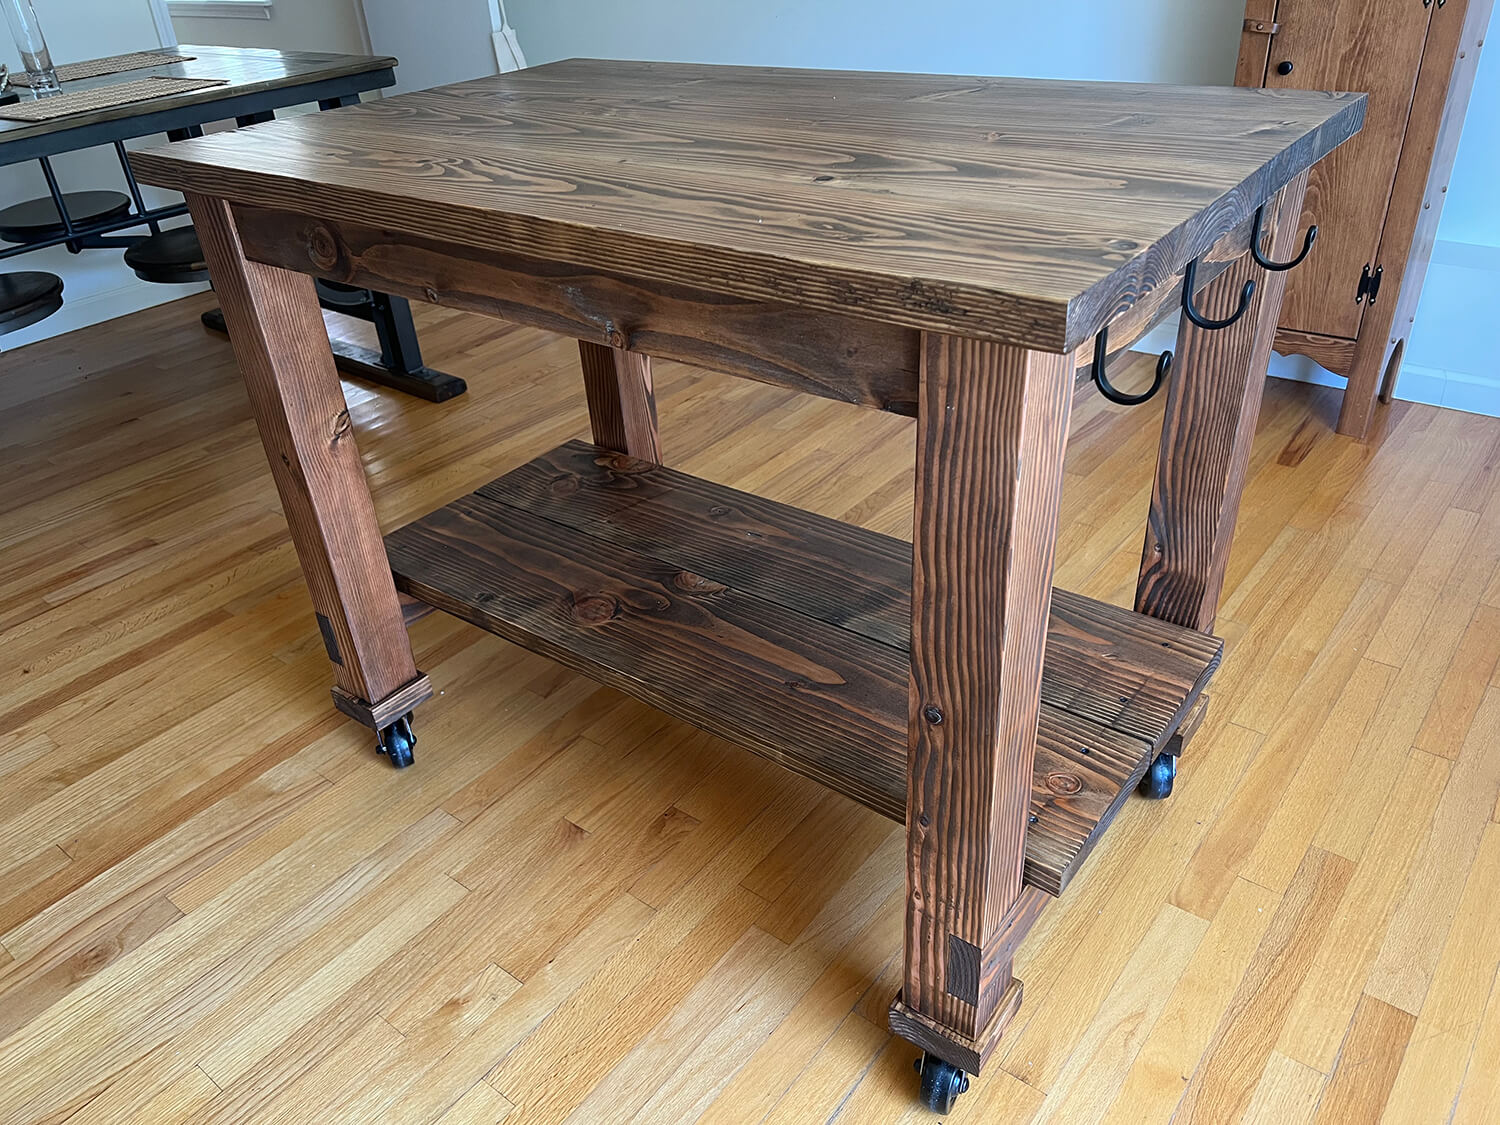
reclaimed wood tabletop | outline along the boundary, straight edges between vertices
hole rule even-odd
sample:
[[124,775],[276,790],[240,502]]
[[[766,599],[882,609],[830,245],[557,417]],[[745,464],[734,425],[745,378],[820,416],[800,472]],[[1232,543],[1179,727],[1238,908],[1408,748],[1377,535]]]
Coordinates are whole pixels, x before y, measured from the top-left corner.
[[1279,188],[1360,129],[1366,98],[1350,94],[571,60],[392,99],[326,118],[305,117],[234,137],[210,137],[133,156],[141,178],[156,184],[329,219],[368,216],[411,235],[616,269],[628,274],[1058,352],[1074,349],[1155,282],[1171,276],[1247,218]]

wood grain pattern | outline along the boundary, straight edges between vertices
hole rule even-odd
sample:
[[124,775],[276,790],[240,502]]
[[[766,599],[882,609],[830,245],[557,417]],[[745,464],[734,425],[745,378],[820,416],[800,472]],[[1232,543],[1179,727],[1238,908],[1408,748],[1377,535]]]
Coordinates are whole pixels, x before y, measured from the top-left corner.
[[[1200,304],[1212,317],[1234,309],[1245,281],[1254,280],[1258,289],[1247,313],[1230,328],[1206,331],[1184,319],[1179,334],[1135,603],[1137,611],[1187,627],[1211,632],[1217,612],[1253,441],[1286,273],[1261,271],[1248,254],[1211,284]],[[1289,258],[1299,234],[1291,219],[1300,212],[1306,176],[1285,187],[1268,213],[1269,253],[1273,260]]]
[[[25,1021],[3,1040],[0,1121],[156,1125],[176,1120],[456,1121],[563,1117],[737,1125],[752,1120],[923,1123],[911,1063],[919,1049],[884,1033],[885,1010],[900,985],[905,851],[901,826],[440,612],[415,623],[412,644],[442,693],[421,709],[416,770],[395,773],[328,704],[326,663],[229,343],[197,324],[215,297],[203,293],[0,356],[0,439],[9,485],[0,496],[0,629],[11,664],[0,741],[0,1019]],[[1016,950],[1024,1007],[949,1122],[1097,1120],[1167,1125],[1229,1011],[1245,1026],[1234,1041],[1328,1074],[1322,1104],[1365,1112],[1395,1068],[1385,1119],[1488,1125],[1500,1118],[1500,992],[1494,990],[1496,854],[1451,847],[1457,816],[1480,828],[1494,820],[1463,760],[1492,760],[1500,729],[1492,676],[1500,601],[1500,500],[1494,488],[1500,421],[1401,401],[1382,413],[1363,447],[1327,433],[1339,390],[1269,379],[1220,621],[1232,644],[1170,803],[1128,800],[1083,872]],[[413,309],[429,359],[486,391],[440,406],[355,383],[344,387],[382,522],[396,527],[588,428],[572,339],[422,304]],[[658,361],[653,375],[679,469],[905,540],[912,523],[914,422]],[[1120,411],[1094,395],[1075,398],[1056,581],[1098,600],[1129,594],[1163,403]],[[1288,896],[1239,874],[1261,841],[1292,863],[1311,831],[1355,869],[1332,914],[1285,1019],[1267,997],[1296,983],[1255,952]],[[1438,964],[1403,1052],[1396,1015],[1373,1023],[1361,996],[1388,935],[1407,962]],[[1413,622],[1411,644],[1388,648],[1394,693],[1347,680],[1374,631],[1350,625],[1366,602],[1443,606]],[[1195,952],[1161,944],[1155,917],[1192,910],[1211,924]],[[183,915],[143,941],[126,919],[164,893]],[[387,1055],[341,1048],[377,1018],[402,1032]],[[1468,897],[1423,910],[1434,880],[1468,884]],[[306,1078],[329,1056],[351,1067],[352,1084]],[[513,1055],[551,1065],[506,1068],[503,1092],[485,1076]],[[846,1020],[871,1036],[870,1052],[851,1050]],[[368,342],[369,325],[338,320],[335,331]],[[1464,536],[1427,533],[1467,512]],[[1257,1088],[1265,1066],[1224,1075]],[[1176,896],[1224,879],[1227,894]]]
[[[1315,253],[1289,276],[1280,324],[1287,328],[1322,335],[1350,338],[1358,336],[1366,305],[1354,303],[1355,287],[1365,266],[1373,268],[1407,126],[1407,119],[1432,7],[1406,0],[1364,0],[1330,3],[1320,0],[1278,0],[1277,17],[1282,26],[1273,41],[1264,85],[1273,89],[1356,89],[1370,92],[1366,126],[1349,144],[1312,169],[1300,225],[1319,224],[1320,236]],[[1276,71],[1279,60],[1294,61],[1294,73],[1283,76]]]
[[1356,340],[1279,328],[1276,333],[1274,350],[1280,353],[1306,355],[1328,371],[1347,377],[1353,372],[1357,345]]
[[597,446],[649,462],[660,463],[662,459],[652,378],[650,357],[621,347],[609,347],[579,340],[580,357],[594,441]]
[[906,1004],[951,1031],[974,1037],[987,1027],[1010,983],[1009,972],[992,975],[985,992],[968,999],[955,994],[948,964],[952,939],[965,943],[979,960],[1021,891],[1029,804],[1022,796],[1032,776],[1063,456],[1073,385],[1071,361],[964,339],[930,336],[925,340],[918,433],[916,510],[912,579],[911,691],[907,806],[909,895],[902,995]]
[[[1346,88],[1372,91],[1365,133],[1313,171],[1305,203],[1304,224],[1315,221],[1333,237],[1290,279],[1280,347],[1305,354],[1350,380],[1339,414],[1338,432],[1363,440],[1368,432],[1377,396],[1387,402],[1403,345],[1411,330],[1485,34],[1494,0],[1454,0],[1418,5],[1396,1],[1323,3],[1318,0],[1282,0],[1272,15],[1282,24],[1273,38],[1244,34],[1235,84],[1278,88]],[[1374,306],[1351,302],[1362,268],[1384,266],[1384,292]],[[1268,0],[1247,0],[1246,16],[1267,17]],[[1293,61],[1293,73],[1281,76],[1267,61]],[[1355,345],[1346,358],[1346,339]]]
[[352,426],[312,284],[308,277],[243,260],[230,210],[222,201],[189,195],[188,202],[219,295],[259,431],[316,610],[332,632],[335,680],[346,693],[373,706],[419,679],[400,607],[391,578]]
[[334,221],[370,214],[391,230],[482,250],[579,263],[625,276],[1066,353],[1249,217],[1264,200],[1359,129],[1363,97],[954,77],[856,74],[574,60],[391,100],[391,109],[360,105],[336,114],[283,120],[232,139],[207,137],[131,156],[145,181]]
[[747,300],[679,284],[668,284],[563,262],[549,262],[524,254],[473,250],[346,220],[321,220],[289,212],[237,206],[233,209],[249,259],[406,297],[489,314],[605,346],[620,346],[822,396],[909,415],[915,412],[920,333],[905,327],[801,308],[774,300]]
[[1406,139],[1390,197],[1377,255],[1386,270],[1385,294],[1375,307],[1367,309],[1338,424],[1338,432],[1361,438],[1365,437],[1392,350],[1410,337],[1467,112],[1481,52],[1494,8],[1494,0],[1448,0],[1434,7],[1406,126]]
[[1277,0],[1247,0],[1236,67],[1235,86],[1258,87],[1264,84],[1272,37],[1280,28],[1275,21]]
[[[896,820],[905,819],[911,548],[903,542],[579,442],[569,442],[387,538],[401,588],[785,764]],[[1219,641],[1059,590],[1050,617],[1030,804],[1025,873],[1028,883],[1052,895],[1062,893],[1219,662]],[[602,621],[575,608],[609,601]],[[809,668],[838,671],[809,682]]]

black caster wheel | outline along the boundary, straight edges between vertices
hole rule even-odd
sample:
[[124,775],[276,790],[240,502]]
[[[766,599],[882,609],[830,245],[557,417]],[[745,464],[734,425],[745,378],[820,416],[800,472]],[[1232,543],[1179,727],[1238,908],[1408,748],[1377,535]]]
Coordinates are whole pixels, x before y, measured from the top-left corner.
[[1177,760],[1175,756],[1164,753],[1158,755],[1141,780],[1138,791],[1149,799],[1159,800],[1167,798],[1172,794],[1177,765]]
[[414,748],[416,740],[411,725],[411,712],[378,732],[377,752],[387,755],[395,768],[402,769],[412,765],[414,760]]
[[914,1067],[920,1075],[920,1098],[927,1108],[941,1115],[950,1113],[959,1095],[967,1091],[969,1087],[969,1077],[958,1067],[929,1053],[924,1053],[921,1059],[914,1061]]

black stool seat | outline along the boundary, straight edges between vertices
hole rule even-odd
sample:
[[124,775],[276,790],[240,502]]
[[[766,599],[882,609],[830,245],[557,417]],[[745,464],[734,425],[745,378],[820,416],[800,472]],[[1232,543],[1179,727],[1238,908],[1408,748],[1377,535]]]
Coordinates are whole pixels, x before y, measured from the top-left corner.
[[315,288],[320,301],[325,308],[358,310],[366,308],[370,302],[369,294],[367,290],[342,283],[330,281],[320,278],[315,278]]
[[[64,233],[61,217],[51,197],[40,197],[0,209],[0,240],[23,244],[57,237]],[[65,192],[63,196],[70,219],[76,227],[122,217],[130,212],[131,199],[122,193],[110,191]]]
[[209,276],[199,240],[193,226],[165,230],[145,238],[128,248],[124,254],[124,261],[142,280],[155,283],[181,284],[207,281]]
[[55,274],[43,272],[0,273],[0,334],[16,331],[42,320],[62,307],[63,280]]

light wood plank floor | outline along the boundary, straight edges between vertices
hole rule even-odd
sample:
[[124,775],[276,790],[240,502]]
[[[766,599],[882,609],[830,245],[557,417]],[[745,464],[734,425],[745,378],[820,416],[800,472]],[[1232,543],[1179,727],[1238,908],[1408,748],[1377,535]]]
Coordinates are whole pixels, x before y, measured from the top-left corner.
[[[414,627],[419,662],[443,693],[419,711],[416,768],[397,774],[329,704],[329,674],[227,345],[196,325],[201,296],[0,357],[0,1122],[213,1122],[920,1122],[910,1046],[888,1035],[884,1015],[898,978],[903,886],[900,832],[873,814],[440,614]],[[1276,382],[1268,394],[1220,627],[1231,649],[1170,802],[1131,801],[1080,877],[1020,950],[1023,1012],[952,1120],[973,1122],[1500,1121],[1500,422],[1398,403],[1367,448],[1331,435],[1332,393]],[[418,313],[430,362],[469,378],[469,396],[437,406],[351,384],[348,391],[382,521],[395,526],[586,430],[574,345],[543,334],[431,309]],[[659,381],[667,459],[687,470],[894,534],[910,534],[912,423],[663,363]],[[1139,554],[1160,405],[1125,412],[1084,395],[1077,409],[1063,516],[1060,585],[1126,602]]]

